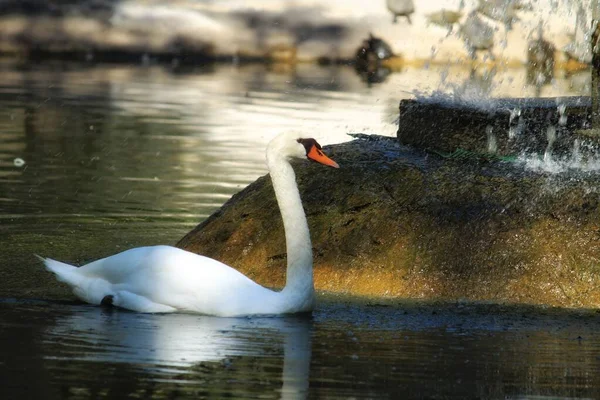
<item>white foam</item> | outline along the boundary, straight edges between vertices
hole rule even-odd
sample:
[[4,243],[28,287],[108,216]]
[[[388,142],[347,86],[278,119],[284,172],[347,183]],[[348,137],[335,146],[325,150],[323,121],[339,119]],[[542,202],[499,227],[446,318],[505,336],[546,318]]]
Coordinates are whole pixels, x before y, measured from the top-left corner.
[[554,174],[565,174],[577,171],[578,172],[600,172],[600,158],[592,158],[584,160],[576,156],[564,158],[554,158],[546,154],[542,157],[536,154],[530,154],[522,153],[517,159],[517,163],[521,164],[525,170],[536,172],[544,172]]

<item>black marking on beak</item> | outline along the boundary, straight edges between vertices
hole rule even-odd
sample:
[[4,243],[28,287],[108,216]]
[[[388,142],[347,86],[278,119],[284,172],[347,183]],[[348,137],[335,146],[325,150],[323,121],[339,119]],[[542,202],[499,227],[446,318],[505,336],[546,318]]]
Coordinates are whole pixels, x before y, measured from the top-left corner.
[[308,138],[304,139],[305,138],[301,138],[296,141],[300,143],[305,147],[305,149],[307,156],[313,147],[316,147],[319,154],[323,154],[321,150],[321,146],[316,140],[312,138]]

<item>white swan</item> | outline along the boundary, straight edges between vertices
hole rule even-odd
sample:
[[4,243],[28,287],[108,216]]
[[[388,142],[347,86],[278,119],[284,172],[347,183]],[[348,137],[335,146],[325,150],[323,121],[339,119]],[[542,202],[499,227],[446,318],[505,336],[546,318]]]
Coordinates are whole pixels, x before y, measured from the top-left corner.
[[218,261],[177,248],[168,246],[158,246],[134,248],[106,258],[95,261],[78,268],[52,259],[42,258],[47,269],[55,274],[57,279],[68,284],[78,298],[92,304],[110,304],[135,311],[153,313],[192,312],[223,317],[291,313],[311,311],[315,302],[312,265],[312,250],[308,226],[295,179],[295,174],[289,162],[291,158],[307,158],[338,169],[337,163],[326,156],[321,150],[321,146],[313,139],[305,138],[293,133],[277,135],[267,146],[266,158],[277,200],[283,220],[287,250],[287,274],[285,287],[279,292],[270,290],[256,283],[238,271]]

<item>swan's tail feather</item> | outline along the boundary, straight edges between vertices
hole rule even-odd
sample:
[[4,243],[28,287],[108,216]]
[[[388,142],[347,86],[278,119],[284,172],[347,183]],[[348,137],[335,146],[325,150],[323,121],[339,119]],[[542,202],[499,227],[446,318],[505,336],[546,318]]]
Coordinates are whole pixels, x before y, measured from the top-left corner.
[[44,258],[36,254],[35,256],[41,260],[44,263],[47,270],[55,274],[58,280],[68,284],[72,286],[79,286],[82,278],[80,273],[77,267],[48,258]]

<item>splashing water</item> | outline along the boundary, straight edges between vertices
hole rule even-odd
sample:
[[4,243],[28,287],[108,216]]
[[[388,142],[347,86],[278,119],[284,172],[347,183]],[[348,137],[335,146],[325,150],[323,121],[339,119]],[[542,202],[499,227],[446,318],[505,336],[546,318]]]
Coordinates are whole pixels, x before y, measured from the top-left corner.
[[[577,137],[576,129],[585,128],[577,120],[569,121],[569,109],[573,107],[579,108],[586,107],[586,103],[574,98],[557,98],[555,106],[543,99],[535,100],[531,103],[528,99],[490,98],[485,91],[473,90],[473,86],[463,85],[452,86],[448,83],[447,88],[454,88],[450,91],[440,90],[426,93],[417,91],[412,92],[418,102],[425,105],[435,104],[450,109],[456,109],[458,114],[463,110],[486,113],[491,116],[506,113],[508,118],[506,132],[502,132],[493,122],[483,127],[481,134],[486,141],[485,151],[494,154],[505,147],[502,141],[509,140],[517,164],[521,165],[525,170],[559,174],[600,171],[600,154],[597,141],[592,137]],[[552,115],[553,122],[548,126],[549,117],[543,117],[544,110]],[[531,116],[535,107],[542,107],[541,111]]]
[[513,139],[518,136],[519,136],[522,131],[523,127],[523,121],[521,118],[521,114],[522,112],[520,108],[515,108],[510,111],[509,124],[509,130],[508,135],[509,139]]
[[556,128],[553,126],[551,126],[547,128],[546,136],[548,141],[543,157],[543,161],[546,163],[551,163],[552,161],[552,150],[554,143],[556,140]]
[[566,126],[567,122],[567,117],[565,113],[566,109],[566,104],[562,103],[561,102],[558,106],[559,119],[558,124],[563,127]]
[[437,90],[429,92],[425,92],[417,90],[411,92],[417,101],[424,104],[437,104],[451,108],[467,108],[485,111],[492,111],[499,108],[502,104],[501,100],[488,97],[488,90],[482,90],[474,86],[465,84],[461,85],[456,85],[449,83],[447,85],[451,90]]
[[498,148],[497,142],[497,138],[492,126],[488,125],[486,128],[487,140],[487,150],[489,153],[494,154],[497,152]]
[[584,158],[582,155],[582,148],[586,147],[579,139],[575,139],[571,153],[564,157],[555,157],[549,152],[545,152],[542,158],[536,154],[522,152],[516,159],[516,163],[522,166],[525,170],[535,172],[542,172],[554,174],[563,174],[592,173],[600,172],[600,156]]

